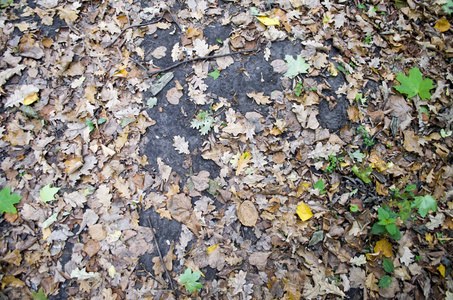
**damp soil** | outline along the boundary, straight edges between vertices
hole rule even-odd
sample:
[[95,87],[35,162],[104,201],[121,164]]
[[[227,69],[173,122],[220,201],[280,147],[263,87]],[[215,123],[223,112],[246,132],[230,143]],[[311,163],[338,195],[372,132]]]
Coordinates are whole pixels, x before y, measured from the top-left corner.
[[[157,105],[152,108],[146,109],[148,114],[157,123],[148,129],[147,133],[141,144],[141,155],[146,155],[150,164],[149,171],[157,174],[158,170],[157,159],[159,158],[181,177],[183,184],[187,179],[190,171],[184,163],[187,157],[176,152],[173,146],[173,137],[179,135],[189,142],[190,156],[192,163],[192,170],[194,174],[204,170],[210,172],[210,178],[216,178],[219,173],[219,168],[212,160],[206,160],[201,157],[201,149],[208,136],[201,136],[197,129],[190,128],[190,123],[199,110],[210,110],[209,106],[196,106],[187,95],[188,85],[186,79],[193,75],[193,68],[191,63],[172,69],[175,78],[156,95]],[[208,87],[205,92],[211,99],[226,98],[234,110],[242,114],[252,111],[258,112],[265,116],[269,113],[269,107],[257,104],[246,94],[253,92],[271,95],[272,91],[283,91],[282,75],[274,72],[271,61],[277,59],[284,59],[286,55],[297,56],[303,49],[302,44],[289,41],[272,42],[271,49],[271,58],[267,61],[264,57],[263,50],[251,55],[233,55],[234,63],[226,69],[221,71],[220,77],[215,80],[209,76],[204,80]],[[167,253],[172,242],[178,243],[181,232],[181,223],[163,218],[151,208],[146,211],[140,211],[140,225],[148,227],[150,221],[155,230],[157,243],[163,256]],[[153,59],[153,63],[160,68],[166,68],[174,63],[169,54],[174,44],[180,41],[178,34],[171,35],[167,33],[173,31],[178,33],[178,28],[173,24],[170,30],[157,30],[154,35],[145,37],[139,45],[145,49],[145,61],[152,59],[150,53],[159,46],[165,46],[167,50],[167,55],[161,59]],[[320,101],[318,119],[321,126],[332,132],[340,130],[347,123],[347,110],[349,103],[346,99],[338,98],[333,108],[326,100]],[[216,44],[218,39],[224,40],[229,37],[233,29],[229,26],[223,26],[219,24],[212,24],[205,27],[203,33],[205,38],[210,46]],[[166,99],[167,91],[174,87],[177,80],[184,88],[184,94],[178,105],[172,105]],[[153,273],[153,264],[152,259],[158,255],[157,249],[152,253],[145,254],[140,258],[137,273],[146,272]],[[319,82],[326,80],[335,92],[346,80],[341,73],[336,77],[325,76],[318,78],[313,78]],[[154,97],[149,93],[145,93],[143,99],[145,105],[150,97]],[[215,62],[210,62],[209,72],[214,71],[216,67]],[[330,58],[337,55],[338,51],[334,49],[329,53]],[[176,262],[174,268],[177,270],[183,268]],[[222,113],[218,115],[222,120],[226,117]],[[208,275],[212,273],[208,268],[204,271]],[[253,233],[244,232],[249,238]],[[337,97],[332,93],[327,96]]]

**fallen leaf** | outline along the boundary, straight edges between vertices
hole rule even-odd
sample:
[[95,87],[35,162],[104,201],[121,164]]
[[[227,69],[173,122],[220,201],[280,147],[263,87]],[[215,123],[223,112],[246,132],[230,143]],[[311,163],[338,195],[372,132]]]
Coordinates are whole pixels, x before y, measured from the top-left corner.
[[159,59],[160,59],[166,56],[166,54],[167,48],[164,46],[160,46],[155,49],[154,50],[151,54],[154,58]]
[[173,87],[167,91],[166,98],[169,103],[173,105],[178,105],[181,97],[183,96],[183,92],[182,91],[177,89],[177,87]]
[[423,151],[419,143],[419,137],[412,131],[406,130],[408,131],[404,131],[404,147],[407,151],[411,152],[415,152],[419,154],[421,156],[423,156]]
[[178,135],[179,136],[174,136],[173,141],[174,141],[173,146],[174,146],[176,151],[177,151],[181,154],[190,154],[189,148],[189,144],[185,139],[185,137],[182,137]]
[[259,93],[251,92],[253,93],[247,93],[247,96],[253,99],[258,104],[262,105],[266,105],[270,103],[271,103],[270,98],[270,96],[264,96],[264,94],[263,92]]
[[263,16],[257,16],[256,18],[263,24],[266,26],[279,26],[280,24],[279,20],[276,18],[271,18]]
[[237,212],[237,216],[240,222],[245,226],[251,227],[255,226],[259,216],[255,206],[251,201],[247,200],[238,205]]
[[388,258],[393,256],[392,247],[391,243],[389,242],[384,238],[379,241],[376,244],[374,248],[374,252],[377,253],[381,252],[385,257],[389,257]]
[[297,207],[296,213],[300,218],[302,221],[306,221],[313,217],[313,214],[310,209],[305,203],[301,202]]
[[435,25],[434,28],[438,30],[439,33],[445,32],[449,30],[450,28],[450,23],[445,19],[440,19],[442,20],[438,20]]

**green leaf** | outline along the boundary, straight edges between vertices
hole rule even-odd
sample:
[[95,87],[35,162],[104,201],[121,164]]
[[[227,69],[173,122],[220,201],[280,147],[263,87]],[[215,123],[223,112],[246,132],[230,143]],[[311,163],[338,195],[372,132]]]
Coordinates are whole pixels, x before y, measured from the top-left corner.
[[319,180],[315,183],[313,187],[320,190],[320,194],[323,194],[327,192],[325,190],[324,192],[325,185],[322,180],[321,178],[320,180]]
[[212,127],[214,122],[214,118],[212,117],[211,113],[201,110],[197,115],[191,122],[191,127],[195,129],[198,129],[201,135],[204,135],[208,133]]
[[383,259],[383,267],[386,272],[389,273],[393,272],[395,268],[394,269],[394,265],[392,261],[392,260],[389,259],[385,257]]
[[354,165],[352,168],[352,170],[356,176],[360,178],[364,183],[370,183],[371,181],[370,175],[372,171],[372,167],[370,166],[364,170],[360,171],[357,166],[358,165]]
[[399,214],[402,220],[402,221],[406,221],[410,216],[411,214],[411,210],[410,203],[407,199],[400,204],[400,210]]
[[97,124],[100,125],[106,122],[108,120],[104,118],[102,118],[97,120]]
[[0,215],[6,212],[7,213],[17,213],[17,211],[14,205],[15,204],[19,203],[22,197],[22,196],[19,195],[15,193],[11,194],[11,188],[9,187],[5,187],[7,188],[3,188],[0,192]]
[[385,210],[383,208],[379,207],[378,210],[378,216],[379,220],[386,220],[390,217],[389,213]]
[[95,127],[93,122],[89,120],[86,120],[85,123],[90,129],[90,131],[93,131]]
[[428,78],[424,79],[422,78],[422,74],[418,68],[412,68],[409,73],[409,78],[401,72],[397,74],[397,80],[402,84],[394,88],[403,94],[407,94],[410,99],[419,93],[420,99],[430,99],[431,95],[429,91],[434,88],[433,84],[433,80]]
[[157,98],[155,97],[150,97],[147,101],[147,105],[149,108],[153,108],[156,104],[157,106]]
[[44,204],[45,203],[56,200],[54,197],[54,195],[58,192],[60,188],[52,188],[51,189],[50,184],[48,184],[40,190],[40,194],[41,200]]
[[396,240],[400,240],[402,236],[401,237],[401,233],[398,227],[396,227],[396,231],[395,234],[393,234],[389,233],[389,236],[394,239]]
[[209,76],[210,76],[215,80],[220,76],[220,72],[217,68],[216,70],[212,72],[207,74]]
[[421,196],[415,197],[415,200],[411,203],[411,208],[418,208],[418,213],[419,213],[421,217],[425,217],[428,213],[430,209],[435,212],[437,209],[437,201],[430,195],[424,195],[426,196]]
[[443,5],[443,9],[446,13],[451,14],[453,13],[453,0],[446,0],[446,4]]
[[386,231],[384,226],[380,225],[377,223],[375,223],[372,228],[371,232],[369,233],[374,234],[380,234],[385,232]]
[[199,289],[203,288],[203,284],[197,282],[201,275],[201,271],[196,271],[192,273],[192,270],[189,268],[187,268],[184,273],[180,276],[180,282],[185,285],[187,291],[191,293],[192,293],[196,290],[201,290]]
[[[390,235],[393,236],[395,235],[398,230],[398,228],[394,223],[390,223],[390,224],[385,225],[385,228]],[[391,220],[393,219],[388,219]]]
[[310,67],[310,65],[304,61],[306,60],[301,56],[303,55],[298,55],[295,60],[292,56],[286,54],[285,59],[287,62],[286,64],[288,69],[284,76],[288,77],[293,78],[298,75],[303,73],[307,73],[307,71]]
[[378,287],[387,287],[391,285],[392,281],[391,277],[389,275],[385,275],[382,277],[381,278],[379,282]]
[[356,204],[354,204],[350,206],[350,211],[355,212],[359,211],[358,210],[358,205]]
[[48,300],[48,299],[44,293],[43,289],[41,287],[37,293],[33,293],[32,291],[32,296],[33,300]]

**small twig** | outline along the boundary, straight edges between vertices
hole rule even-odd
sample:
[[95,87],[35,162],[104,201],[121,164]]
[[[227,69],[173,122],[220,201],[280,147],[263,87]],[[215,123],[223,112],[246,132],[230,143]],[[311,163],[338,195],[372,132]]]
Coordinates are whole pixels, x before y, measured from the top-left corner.
[[136,60],[134,58],[130,56],[129,59],[133,61],[133,62],[139,66],[146,72],[147,72],[147,69],[143,64]]
[[207,60],[229,56],[246,53],[258,51],[260,50],[260,43],[258,43],[257,47],[253,49],[247,50],[243,50],[235,52],[230,53],[213,55],[209,56],[198,57],[178,62],[166,68],[158,70],[151,72],[147,72],[148,76],[152,76],[159,73],[166,72],[179,66],[183,64],[191,63],[192,62],[202,60]]
[[105,47],[107,48],[111,47],[128,29],[138,27],[143,27],[149,25],[154,24],[161,21],[165,13],[165,11],[159,18],[153,21],[143,23],[139,24],[131,25],[123,29],[115,39],[109,44]]
[[159,256],[162,266],[170,282],[170,286],[171,290],[175,290],[174,288],[172,279],[169,274],[164,262],[159,246],[154,233],[154,229],[153,227],[150,219],[148,215],[148,223],[151,229],[152,236],[156,246]]

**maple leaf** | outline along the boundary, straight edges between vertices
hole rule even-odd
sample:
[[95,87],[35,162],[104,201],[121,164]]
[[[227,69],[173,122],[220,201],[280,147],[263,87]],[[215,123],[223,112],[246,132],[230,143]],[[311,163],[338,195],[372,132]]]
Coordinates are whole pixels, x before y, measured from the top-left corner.
[[33,293],[32,291],[32,294],[33,300],[46,300],[48,299],[42,289],[41,287],[37,293]]
[[293,78],[298,75],[303,73],[307,73],[307,71],[310,67],[311,66],[307,63],[306,63],[304,58],[300,55],[297,56],[297,59],[295,59],[291,56],[286,54],[285,59],[287,62],[286,64],[288,68],[288,71],[283,75],[287,77]]
[[3,188],[0,192],[0,215],[6,212],[7,213],[17,213],[17,209],[13,205],[19,203],[22,197],[19,195],[15,193],[11,194],[11,188],[9,187],[5,187],[7,188]]
[[415,199],[413,203],[412,201],[411,208],[418,208],[418,211],[421,217],[425,217],[428,213],[430,209],[435,212],[437,209],[437,201],[430,195],[424,195],[426,196],[421,196],[415,197]]
[[56,200],[54,197],[54,195],[58,192],[60,188],[52,188],[51,189],[50,184],[48,184],[40,190],[40,196],[43,203],[45,203]]
[[191,293],[192,293],[196,290],[201,290],[199,289],[203,288],[203,284],[199,283],[198,281],[201,276],[201,272],[200,271],[196,271],[192,272],[191,268],[187,268],[184,273],[180,276],[180,282],[185,285],[186,290]]
[[434,88],[433,84],[433,80],[429,78],[423,79],[421,72],[418,68],[412,68],[409,72],[409,77],[400,72],[397,75],[397,80],[402,84],[394,88],[403,94],[407,94],[409,98],[411,98],[418,94],[422,99],[430,99],[431,95],[429,91]]
[[443,5],[443,10],[448,13],[451,14],[453,13],[453,0],[446,0],[446,4]]

